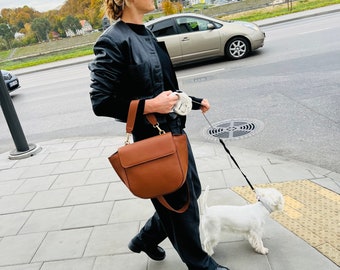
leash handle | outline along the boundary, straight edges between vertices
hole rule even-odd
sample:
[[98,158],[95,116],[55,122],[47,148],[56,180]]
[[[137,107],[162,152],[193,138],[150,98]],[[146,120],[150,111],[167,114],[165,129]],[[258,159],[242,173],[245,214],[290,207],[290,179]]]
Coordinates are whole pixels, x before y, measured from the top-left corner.
[[[255,191],[255,190],[251,183],[238,164],[236,160],[231,153],[221,138],[218,138],[220,143],[221,143],[223,147],[228,154],[239,170],[246,180],[252,190]],[[202,113],[204,117],[212,129],[214,129],[213,125],[210,122],[204,113]]]

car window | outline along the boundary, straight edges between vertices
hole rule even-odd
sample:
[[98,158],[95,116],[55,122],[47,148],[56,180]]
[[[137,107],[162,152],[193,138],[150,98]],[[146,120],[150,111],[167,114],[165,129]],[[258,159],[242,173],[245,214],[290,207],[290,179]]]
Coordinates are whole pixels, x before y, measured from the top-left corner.
[[150,29],[154,34],[157,37],[167,36],[176,34],[173,24],[173,22],[170,18],[169,20],[165,20],[151,25],[149,27]]
[[209,21],[203,19],[191,17],[183,17],[181,18],[177,18],[176,20],[176,24],[177,24],[179,28],[181,33],[193,32],[198,31],[203,31],[208,30],[208,25]]

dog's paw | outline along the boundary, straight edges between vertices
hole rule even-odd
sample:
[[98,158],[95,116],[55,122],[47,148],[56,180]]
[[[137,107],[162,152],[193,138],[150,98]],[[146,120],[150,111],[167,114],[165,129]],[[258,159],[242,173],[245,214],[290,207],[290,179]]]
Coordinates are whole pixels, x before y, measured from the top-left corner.
[[208,255],[211,256],[214,254],[214,250],[212,249],[211,249],[207,251]]
[[265,255],[269,253],[269,249],[264,247],[262,249],[256,250],[256,252],[261,254]]
[[211,256],[215,253],[214,252],[213,248],[209,245],[205,245],[207,244],[203,245],[203,250],[210,256]]

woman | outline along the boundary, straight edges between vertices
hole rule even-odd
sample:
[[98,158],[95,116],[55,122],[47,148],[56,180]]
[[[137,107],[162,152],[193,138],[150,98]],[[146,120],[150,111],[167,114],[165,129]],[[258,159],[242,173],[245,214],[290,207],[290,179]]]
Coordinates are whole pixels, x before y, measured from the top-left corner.
[[[158,131],[147,122],[145,115],[149,113],[154,113],[162,129],[177,134],[182,134],[186,118],[171,112],[178,99],[177,95],[170,94],[178,89],[178,82],[170,59],[164,44],[158,43],[150,31],[145,28],[143,21],[144,14],[155,9],[154,0],[104,0],[107,15],[111,18],[118,21],[104,32],[97,41],[94,47],[95,59],[89,66],[91,73],[91,98],[93,109],[96,115],[112,117],[120,121],[126,122],[130,101],[134,99],[140,99],[133,133],[134,141],[140,140],[157,135]],[[161,205],[156,199],[151,199],[156,211],[137,235],[127,244],[130,250],[138,253],[143,251],[153,260],[164,260],[165,252],[159,245],[167,236],[189,270],[228,270],[228,268],[219,265],[202,250],[199,232],[199,212],[197,200],[201,192],[201,187],[192,151],[188,141],[189,159],[189,166],[186,180],[190,188],[190,205],[187,211],[181,214],[170,211]],[[169,203],[175,208],[180,208],[187,199],[187,188],[185,184],[180,190],[166,196]],[[206,113],[210,106],[207,100],[192,97],[193,102],[192,108]]]

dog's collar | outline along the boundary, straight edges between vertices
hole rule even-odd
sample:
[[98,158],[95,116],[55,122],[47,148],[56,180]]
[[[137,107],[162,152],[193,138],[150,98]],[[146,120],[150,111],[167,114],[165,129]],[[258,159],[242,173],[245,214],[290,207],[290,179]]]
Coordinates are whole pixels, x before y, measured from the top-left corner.
[[270,208],[268,204],[262,201],[261,201],[260,197],[257,197],[258,202],[261,202],[262,204],[266,209],[269,213],[272,213],[272,209]]

